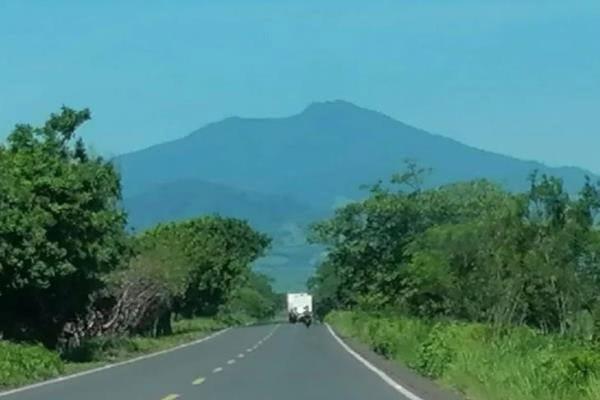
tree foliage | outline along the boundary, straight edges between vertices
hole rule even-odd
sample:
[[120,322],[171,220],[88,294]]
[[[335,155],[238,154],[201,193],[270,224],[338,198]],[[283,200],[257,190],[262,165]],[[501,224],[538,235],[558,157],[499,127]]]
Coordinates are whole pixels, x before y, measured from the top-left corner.
[[[151,336],[167,335],[172,333],[171,322],[174,314],[185,317],[204,316],[216,317],[218,312],[234,313],[257,300],[249,295],[259,295],[258,290],[247,282],[262,282],[250,270],[251,262],[265,250],[270,240],[262,234],[255,231],[244,221],[216,216],[206,216],[182,222],[163,224],[145,232],[134,239],[134,253],[126,267],[105,276],[106,288],[95,293],[94,300],[84,317],[67,325],[61,342],[63,351],[78,355],[78,347],[86,340],[100,336],[120,336],[130,334],[141,334]],[[266,281],[267,290],[271,290],[270,283]]]
[[249,271],[244,283],[232,296],[228,302],[221,311],[225,315],[234,321],[244,321],[244,319],[259,320],[263,320],[268,319],[274,316],[278,310],[283,308],[282,299],[281,295],[277,293],[273,290],[271,278],[263,274],[252,271]]
[[85,309],[89,294],[102,285],[102,276],[118,267],[128,251],[128,241],[125,234],[125,215],[117,206],[121,191],[119,178],[112,165],[101,158],[89,154],[81,141],[75,137],[75,130],[91,117],[88,110],[77,111],[63,107],[60,113],[51,115],[48,121],[41,127],[18,125],[8,138],[6,146],[0,148],[0,317],[1,329],[6,337],[36,339],[51,345],[64,323]]
[[42,341],[48,347],[58,346],[67,353],[80,345],[82,341],[97,336],[139,334],[170,334],[171,315],[175,313],[185,316],[215,315],[222,310],[244,306],[253,314],[263,316],[272,312],[274,295],[267,279],[251,272],[251,264],[271,244],[268,237],[252,229],[245,221],[217,216],[205,216],[181,222],[161,224],[137,236],[126,234],[126,217],[119,205],[121,193],[120,178],[112,164],[89,153],[83,141],[76,136],[77,128],[90,118],[90,112],[63,107],[59,113],[53,114],[43,126],[18,125],[9,136],[5,146],[0,146],[0,337],[16,340]]
[[244,282],[250,269],[251,262],[261,256],[270,243],[270,238],[253,230],[245,221],[217,216],[207,216],[183,222],[163,224],[145,233],[140,240],[143,249],[155,249],[162,244],[171,253],[176,254],[169,261],[170,267],[161,269],[161,280],[170,286],[172,294],[177,303],[177,312],[187,316],[198,315],[216,315],[220,306],[228,302],[233,294]]
[[343,307],[387,308],[426,318],[446,317],[465,320],[490,322],[498,326],[525,324],[548,331],[556,331],[564,334],[578,329],[581,321],[592,315],[600,316],[600,238],[596,223],[600,202],[599,187],[588,179],[577,196],[570,196],[557,178],[532,174],[530,191],[520,194],[509,193],[486,181],[465,182],[424,191],[413,182],[421,182],[422,171],[413,166],[405,173],[396,175],[392,183],[401,185],[397,191],[376,184],[368,198],[338,210],[333,218],[316,225],[313,230],[313,240],[328,245],[328,257],[310,283],[323,311]]

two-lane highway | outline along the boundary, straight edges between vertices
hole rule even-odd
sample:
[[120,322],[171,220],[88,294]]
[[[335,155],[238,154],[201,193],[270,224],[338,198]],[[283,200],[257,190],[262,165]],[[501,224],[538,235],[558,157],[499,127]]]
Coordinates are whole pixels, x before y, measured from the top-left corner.
[[142,400],[207,399],[214,400],[325,399],[330,400],[407,399],[356,359],[342,347],[323,325],[315,325],[308,329],[301,325],[282,324],[245,327],[231,329],[203,342],[152,357],[77,377],[28,389],[4,396],[1,400]]

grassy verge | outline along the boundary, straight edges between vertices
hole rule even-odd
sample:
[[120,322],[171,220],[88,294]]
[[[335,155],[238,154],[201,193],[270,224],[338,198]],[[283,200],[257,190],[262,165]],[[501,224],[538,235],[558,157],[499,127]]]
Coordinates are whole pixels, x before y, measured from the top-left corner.
[[76,361],[63,361],[57,353],[46,349],[41,346],[16,344],[0,340],[0,390],[18,386],[59,376],[78,372],[131,358],[137,356],[171,348],[204,337],[213,332],[225,327],[224,323],[209,319],[197,319],[174,321],[172,335],[155,338],[139,336],[127,337],[98,338],[88,341],[75,353],[69,355],[71,359]]
[[487,400],[585,400],[600,399],[600,349],[597,345],[539,333],[528,328],[516,328],[500,333],[494,333],[490,327],[480,324],[470,324],[451,322],[430,322],[395,316],[372,315],[358,312],[333,312],[325,319],[343,335],[352,337],[367,344],[378,353],[407,365],[447,386],[460,390],[468,399]]
[[11,343],[4,341],[0,341],[0,389],[3,388],[21,385],[34,381],[47,379],[64,373],[65,369],[64,364],[57,353],[52,352],[39,345],[28,345]]

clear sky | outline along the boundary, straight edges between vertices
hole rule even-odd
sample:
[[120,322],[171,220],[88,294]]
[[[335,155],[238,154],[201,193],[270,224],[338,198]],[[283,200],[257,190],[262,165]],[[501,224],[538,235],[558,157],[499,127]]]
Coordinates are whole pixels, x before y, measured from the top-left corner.
[[138,1],[0,0],[0,140],[17,121],[38,123],[61,105],[92,108],[94,120],[82,131],[98,152],[113,155],[185,135],[207,123],[232,115],[265,117],[295,114],[312,101],[342,99],[386,113],[409,124],[451,137],[477,147],[556,165],[580,165],[600,174],[600,0],[369,0],[290,0]]

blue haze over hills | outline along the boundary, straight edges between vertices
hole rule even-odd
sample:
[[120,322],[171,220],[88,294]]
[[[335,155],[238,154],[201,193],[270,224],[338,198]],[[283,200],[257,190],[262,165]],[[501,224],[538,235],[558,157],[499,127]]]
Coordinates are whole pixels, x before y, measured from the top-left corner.
[[210,124],[182,138],[117,157],[116,162],[123,176],[124,204],[134,228],[143,229],[158,222],[214,213],[248,219],[253,225],[274,237],[273,247],[269,255],[257,263],[256,268],[273,276],[281,289],[299,289],[310,275],[322,249],[306,244],[304,233],[309,223],[329,215],[336,205],[366,195],[359,187],[385,178],[402,169],[405,158],[413,159],[423,166],[433,168],[426,184],[433,186],[467,179],[488,178],[511,190],[527,189],[527,176],[534,170],[562,177],[569,191],[577,190],[588,171],[573,167],[551,168],[535,161],[526,161],[477,149],[439,135],[435,135],[395,120],[380,113],[339,100],[328,102],[314,103],[298,114],[282,118],[230,118]]

